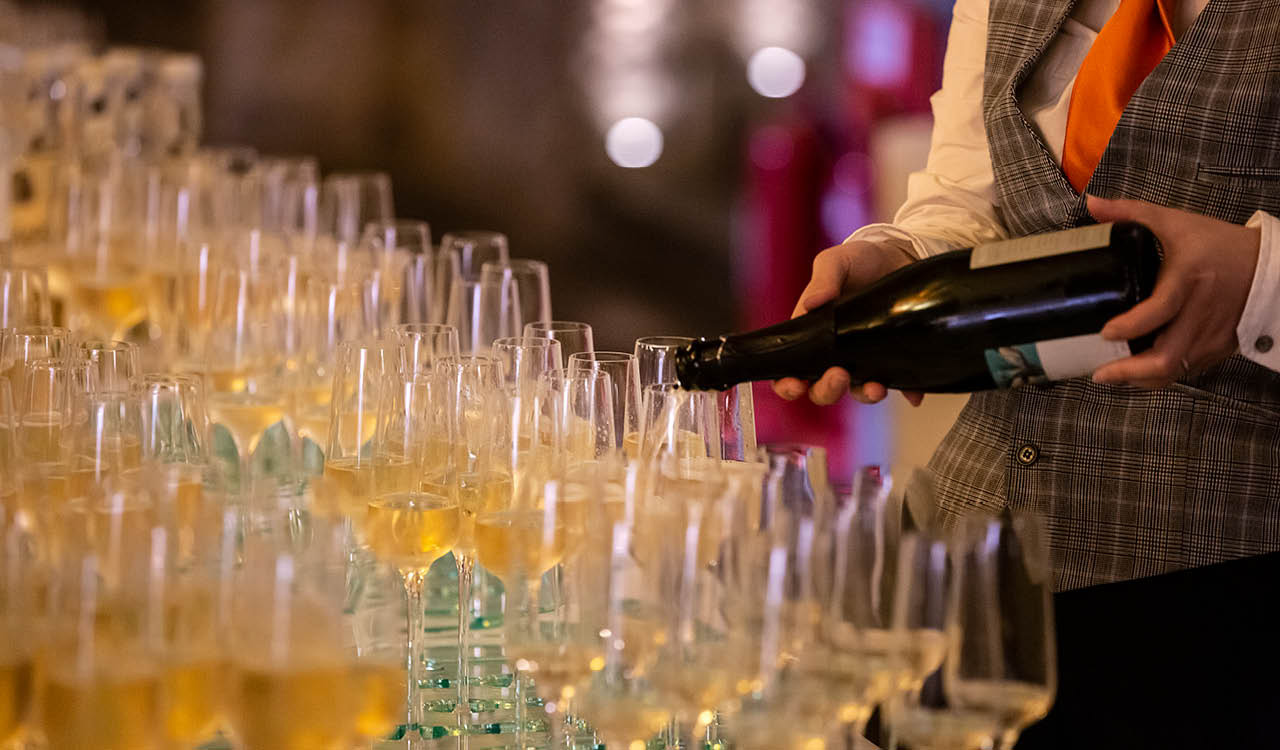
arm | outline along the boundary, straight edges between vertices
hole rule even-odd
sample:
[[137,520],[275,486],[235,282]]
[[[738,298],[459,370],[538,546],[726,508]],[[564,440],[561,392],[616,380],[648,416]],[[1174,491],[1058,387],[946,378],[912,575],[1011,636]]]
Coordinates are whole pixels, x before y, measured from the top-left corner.
[[[866,286],[882,276],[918,258],[1006,237],[1007,232],[998,218],[993,174],[981,108],[986,49],[988,0],[956,0],[949,35],[941,88],[931,99],[935,122],[926,169],[909,176],[908,197],[892,224],[873,224],[858,230],[841,245],[822,251],[815,259],[812,279],[802,293],[792,317],[801,315],[845,293]],[[783,399],[792,400],[807,393],[816,404],[836,403],[850,388],[849,374],[841,368],[831,368],[813,386],[794,378],[780,379],[773,388]],[[853,396],[864,402],[880,401],[887,393],[882,384],[866,383],[853,390]],[[919,404],[920,394],[907,394],[912,403]]]

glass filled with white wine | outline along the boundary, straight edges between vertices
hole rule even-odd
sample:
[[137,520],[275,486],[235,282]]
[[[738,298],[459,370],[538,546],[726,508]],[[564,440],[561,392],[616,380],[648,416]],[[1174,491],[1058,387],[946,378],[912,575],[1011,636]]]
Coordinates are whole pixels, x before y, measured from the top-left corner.
[[363,518],[367,504],[374,495],[375,436],[379,435],[379,421],[385,413],[390,413],[388,406],[395,393],[399,348],[396,342],[377,339],[365,339],[339,344],[330,403],[329,429],[326,441],[324,475],[333,489],[338,509],[353,519]]
[[48,644],[41,680],[41,727],[49,750],[93,747],[114,750],[145,750],[162,747],[162,657],[166,614],[164,610],[164,576],[167,571],[167,539],[149,498],[136,483],[120,481],[94,498],[77,498],[58,514],[56,560],[49,617]]
[[418,377],[397,375],[389,381],[390,392],[382,399],[372,457],[372,494],[368,497],[363,522],[364,541],[379,560],[396,567],[402,578],[407,601],[407,727],[411,733],[422,730],[424,704],[420,696],[420,671],[423,661],[425,613],[423,591],[431,564],[451,551],[460,537],[462,520],[452,447],[457,443],[454,415],[445,378],[441,376]]

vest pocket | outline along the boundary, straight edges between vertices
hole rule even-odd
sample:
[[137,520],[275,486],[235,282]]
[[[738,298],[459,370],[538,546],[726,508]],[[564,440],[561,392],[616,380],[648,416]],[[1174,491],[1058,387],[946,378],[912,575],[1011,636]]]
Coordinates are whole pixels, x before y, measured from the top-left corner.
[[1245,165],[1213,164],[1201,163],[1197,165],[1196,177],[1198,181],[1217,184],[1224,184],[1240,182],[1264,182],[1280,181],[1280,167]]

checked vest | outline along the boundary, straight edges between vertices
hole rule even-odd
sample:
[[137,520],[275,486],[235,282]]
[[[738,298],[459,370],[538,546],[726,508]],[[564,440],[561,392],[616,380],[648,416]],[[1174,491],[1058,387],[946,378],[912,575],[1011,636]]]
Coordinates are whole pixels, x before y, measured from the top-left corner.
[[[943,525],[973,510],[1030,509],[1045,518],[1057,590],[1147,576],[1280,549],[1280,375],[1239,356],[1163,390],[1098,385],[1085,378],[973,395],[930,462]],[[1085,192],[1105,197],[1138,199],[1242,224],[1258,209],[1280,216],[1280,0],[1211,0],[1194,23],[1132,97]],[[991,0],[982,106],[1003,221],[1014,236],[1064,229],[1090,221],[1084,204],[1018,107],[1018,91],[1071,9],[1073,0]]]

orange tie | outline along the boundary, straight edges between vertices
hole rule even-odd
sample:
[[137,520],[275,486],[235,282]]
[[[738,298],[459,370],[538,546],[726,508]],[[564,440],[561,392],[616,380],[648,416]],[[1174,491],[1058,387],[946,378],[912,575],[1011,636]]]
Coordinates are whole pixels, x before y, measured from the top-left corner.
[[1172,0],[1121,0],[1118,8],[1100,31],[1078,71],[1068,111],[1062,165],[1067,178],[1077,191],[1083,191],[1098,164],[1127,103],[1138,87],[1173,46],[1174,38],[1165,5]]

